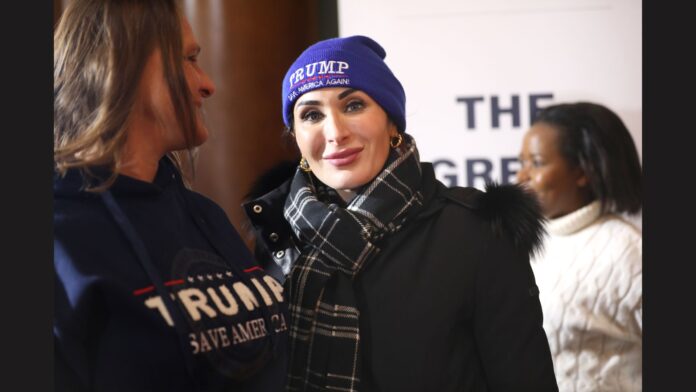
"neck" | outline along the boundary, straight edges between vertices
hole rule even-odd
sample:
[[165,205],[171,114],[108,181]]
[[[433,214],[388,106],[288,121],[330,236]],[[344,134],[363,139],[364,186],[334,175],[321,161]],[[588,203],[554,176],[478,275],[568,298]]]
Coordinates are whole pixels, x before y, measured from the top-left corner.
[[336,190],[339,195],[346,203],[350,203],[351,200],[356,196],[356,192],[352,190],[340,190],[338,189]]
[[596,220],[601,214],[601,203],[597,200],[592,202],[569,213],[557,218],[551,219],[547,222],[547,229],[549,233],[557,235],[567,235],[578,231]]
[[144,160],[138,158],[134,158],[126,161],[119,172],[119,174],[125,175],[145,182],[153,183],[158,167],[158,161]]
[[[158,168],[159,161],[165,154],[162,150],[156,147],[160,144],[150,136],[156,132],[149,132],[139,131],[143,128],[132,128],[127,131],[128,135],[122,153],[122,165],[118,173],[125,175],[147,182],[153,182]],[[153,131],[148,129],[147,131]]]

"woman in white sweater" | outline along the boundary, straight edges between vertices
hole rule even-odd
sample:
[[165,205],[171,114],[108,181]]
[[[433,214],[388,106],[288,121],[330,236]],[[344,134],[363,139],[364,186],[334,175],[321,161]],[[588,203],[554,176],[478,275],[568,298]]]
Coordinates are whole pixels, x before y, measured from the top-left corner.
[[548,235],[543,249],[532,262],[544,315],[544,328],[548,337],[560,391],[641,391],[642,386],[642,235],[640,230],[622,216],[639,213],[642,205],[640,160],[629,131],[619,117],[606,107],[597,104],[583,102],[550,106],[539,113],[524,138],[520,159],[522,166],[518,174],[518,181],[530,187],[537,195],[547,222]]

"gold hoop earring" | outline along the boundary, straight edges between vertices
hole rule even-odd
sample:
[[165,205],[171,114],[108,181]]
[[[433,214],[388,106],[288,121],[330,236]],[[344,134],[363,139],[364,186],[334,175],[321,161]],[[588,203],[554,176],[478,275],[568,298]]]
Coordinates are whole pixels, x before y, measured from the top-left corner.
[[304,171],[305,172],[311,172],[311,169],[308,162],[307,161],[303,156],[300,160],[299,165],[300,169]]
[[395,136],[393,136],[390,140],[390,145],[392,148],[396,148],[400,146],[402,144],[403,140],[403,136],[400,133]]

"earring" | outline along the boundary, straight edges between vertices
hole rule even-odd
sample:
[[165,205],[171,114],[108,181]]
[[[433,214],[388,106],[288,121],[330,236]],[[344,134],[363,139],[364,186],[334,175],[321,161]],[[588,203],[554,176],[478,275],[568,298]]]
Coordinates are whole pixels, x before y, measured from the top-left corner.
[[305,172],[311,172],[311,169],[307,161],[303,156],[300,160],[299,165],[300,169],[304,171]]
[[398,134],[390,139],[390,145],[392,148],[396,148],[400,146],[402,144],[403,140],[401,133],[398,133]]

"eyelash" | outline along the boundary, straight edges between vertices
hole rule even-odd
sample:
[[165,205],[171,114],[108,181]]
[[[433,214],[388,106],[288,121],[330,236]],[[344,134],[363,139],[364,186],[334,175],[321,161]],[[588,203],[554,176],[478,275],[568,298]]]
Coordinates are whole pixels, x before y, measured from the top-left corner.
[[543,164],[543,162],[541,160],[537,159],[531,159],[527,160],[520,158],[519,159],[519,160],[522,166],[524,166],[528,163],[532,165],[531,166],[536,168],[542,166]]
[[[317,122],[323,119],[324,115],[319,111],[315,109],[308,109],[307,111],[300,114],[300,120],[307,122]],[[363,100],[358,99],[354,99],[345,104],[344,110],[346,113],[350,113],[358,111],[364,108],[365,104]]]
[[300,115],[301,120],[307,122],[316,122],[323,118],[323,114],[320,112],[314,109],[310,109]]
[[[350,112],[361,109],[365,106],[363,101],[361,100],[352,100],[346,104],[345,109],[346,112]],[[357,108],[353,109],[355,106],[359,106]]]

